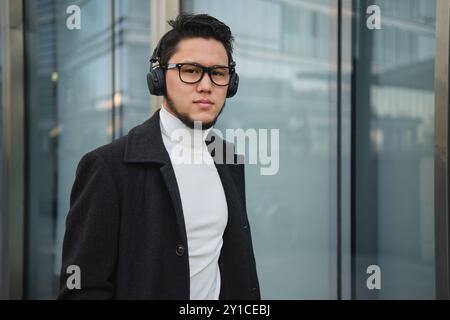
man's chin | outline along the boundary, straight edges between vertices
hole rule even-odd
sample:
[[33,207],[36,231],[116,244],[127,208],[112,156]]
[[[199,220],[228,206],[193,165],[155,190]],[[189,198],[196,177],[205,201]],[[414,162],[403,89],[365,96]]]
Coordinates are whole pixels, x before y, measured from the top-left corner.
[[197,122],[205,124],[205,125],[210,123],[214,123],[216,118],[217,117],[207,117],[209,118],[201,117],[190,117],[190,118],[193,122]]
[[198,129],[206,130],[212,127],[216,122],[216,118],[211,120],[212,119],[192,119],[191,117],[190,126],[191,128]]
[[212,127],[216,123],[217,119],[217,117],[212,119],[208,117],[209,118],[201,117],[193,117],[188,114],[186,114],[178,113],[177,116],[185,125],[192,129],[197,129],[206,130]]
[[[166,98],[167,106],[177,117],[180,120],[187,126],[193,129],[201,128],[202,130],[206,130],[214,126],[218,118],[222,112],[225,106],[225,102],[220,110],[217,115],[213,115],[209,113],[202,113],[200,114],[196,113],[194,114],[178,112],[178,111],[173,102],[168,95]],[[198,122],[197,126],[195,122]]]

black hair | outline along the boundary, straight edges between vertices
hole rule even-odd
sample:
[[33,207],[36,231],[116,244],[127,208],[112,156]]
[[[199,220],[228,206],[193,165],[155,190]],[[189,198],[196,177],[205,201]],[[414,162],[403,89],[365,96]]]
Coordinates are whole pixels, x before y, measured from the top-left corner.
[[177,45],[181,40],[198,37],[208,39],[212,38],[222,43],[225,48],[230,63],[232,61],[233,45],[234,38],[229,27],[217,19],[207,14],[181,14],[174,20],[167,21],[172,28],[169,32],[165,34],[161,40],[159,52],[159,65],[166,65],[177,49]]

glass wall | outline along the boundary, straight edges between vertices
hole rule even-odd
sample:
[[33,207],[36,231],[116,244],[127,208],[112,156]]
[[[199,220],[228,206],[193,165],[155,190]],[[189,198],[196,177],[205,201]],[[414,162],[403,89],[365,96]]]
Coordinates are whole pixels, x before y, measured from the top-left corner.
[[[28,154],[29,175],[28,179],[27,282],[27,294],[29,298],[55,298],[58,289],[62,247],[66,215],[69,209],[69,195],[74,180],[76,167],[83,154],[120,136],[128,129],[144,121],[150,114],[150,101],[145,81],[150,49],[150,1],[106,1],[88,0],[79,3],[80,17],[70,7],[74,1],[48,0],[25,0],[26,20],[27,72]],[[80,29],[68,27],[75,24],[78,17]]]
[[[435,298],[434,247],[434,118],[435,0],[294,0],[181,0],[182,12],[211,14],[229,25],[236,39],[234,57],[240,77],[240,88],[237,95],[228,101],[216,127],[224,132],[226,128],[267,129],[279,129],[279,145],[260,152],[279,157],[278,171],[271,175],[261,175],[261,156],[258,165],[246,162],[247,211],[250,219],[261,290],[263,299],[334,299],[347,296],[358,299]],[[24,0],[26,76],[26,217],[25,298],[54,299],[58,290],[64,225],[77,164],[84,153],[126,134],[129,129],[145,121],[151,114],[150,98],[145,80],[151,48],[151,0],[76,1],[81,11],[79,29],[68,28],[76,18],[76,11],[66,10],[75,2],[67,0]],[[382,288],[369,290],[367,268],[372,265],[380,266]],[[368,5],[380,7],[381,30],[367,27]],[[345,4],[343,16],[351,25],[338,40],[338,3]],[[337,57],[339,47],[348,56],[338,70]],[[2,90],[1,32],[0,28],[0,109]],[[338,115],[338,88],[344,112]],[[337,163],[339,153],[342,157],[339,173]],[[339,132],[338,119],[344,128]]]
[[[360,19],[355,19],[354,56],[355,86],[353,90],[355,98],[354,112],[355,126],[355,162],[354,211],[355,227],[354,234],[355,248],[354,275],[355,287],[354,298],[365,299],[394,299],[398,298],[433,299],[435,295],[434,250],[434,76],[436,1],[422,0],[401,1],[379,0],[375,1],[354,1],[355,13]],[[382,29],[369,30],[366,25],[366,9],[369,4],[378,5],[382,16]],[[369,290],[366,284],[368,265],[378,265],[381,271],[381,290]]]
[[182,11],[192,13],[209,13],[228,24],[236,38],[234,56],[240,78],[240,86],[237,96],[228,100],[217,126],[223,133],[225,128],[262,129],[279,129],[279,149],[272,147],[271,153],[279,153],[279,172],[273,175],[261,175],[259,165],[246,165],[247,210],[250,220],[262,295],[264,299],[336,299],[336,142],[336,59],[337,1],[273,1],[251,0],[246,1],[186,0],[182,2]]

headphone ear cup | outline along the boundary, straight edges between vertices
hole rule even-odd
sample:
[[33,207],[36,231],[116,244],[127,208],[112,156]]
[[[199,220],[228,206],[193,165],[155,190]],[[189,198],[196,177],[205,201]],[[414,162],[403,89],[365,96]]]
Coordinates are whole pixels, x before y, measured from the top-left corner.
[[160,96],[164,95],[166,91],[165,76],[164,71],[159,67],[157,67],[153,69],[147,74],[147,83],[149,90],[152,95]]
[[237,73],[233,73],[231,77],[229,87],[228,85],[227,96],[225,97],[229,98],[233,97],[237,92],[239,83],[239,77]]

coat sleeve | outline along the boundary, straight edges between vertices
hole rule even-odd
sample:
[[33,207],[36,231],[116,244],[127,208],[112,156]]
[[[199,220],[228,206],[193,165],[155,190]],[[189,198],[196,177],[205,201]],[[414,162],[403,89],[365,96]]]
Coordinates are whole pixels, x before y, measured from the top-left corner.
[[[114,278],[118,253],[118,243],[120,220],[120,210],[118,194],[113,179],[106,163],[100,155],[90,152],[82,158],[77,168],[75,181],[70,196],[70,208],[66,221],[66,227],[63,244],[62,263],[60,278],[60,290],[58,299],[113,299],[115,292],[115,282]],[[81,288],[73,288],[74,274],[71,266],[79,267]]]

